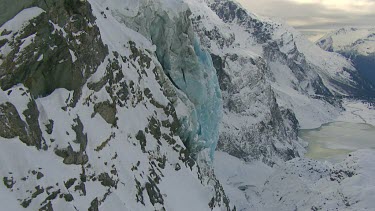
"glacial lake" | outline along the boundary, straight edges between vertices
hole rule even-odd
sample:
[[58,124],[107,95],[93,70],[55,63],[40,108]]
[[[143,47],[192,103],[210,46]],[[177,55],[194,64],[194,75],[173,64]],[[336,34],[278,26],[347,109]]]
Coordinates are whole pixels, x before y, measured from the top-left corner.
[[305,156],[312,159],[319,160],[324,160],[332,162],[338,162],[343,160],[351,152],[361,149],[375,149],[375,127],[371,125],[367,124],[356,123],[338,122],[334,122],[332,123],[326,124],[317,129],[305,130],[301,130],[299,135],[301,138],[309,143],[308,151]]

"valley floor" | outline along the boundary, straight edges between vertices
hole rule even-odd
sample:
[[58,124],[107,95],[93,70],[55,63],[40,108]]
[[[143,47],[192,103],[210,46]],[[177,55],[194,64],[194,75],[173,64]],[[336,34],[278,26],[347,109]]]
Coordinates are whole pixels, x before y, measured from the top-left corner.
[[[288,210],[375,210],[375,201],[373,197],[375,192],[375,150],[359,150],[348,155],[344,161],[335,164],[325,161],[325,162],[313,160],[306,158],[298,158],[281,165],[272,168],[260,162],[251,162],[247,163],[223,152],[216,153],[214,166],[216,173],[232,203],[236,205],[237,210],[281,211]],[[345,109],[334,121],[342,121],[356,123],[365,123],[375,125],[375,110],[367,103],[351,100],[345,100],[343,104]]]
[[261,163],[256,162],[246,163],[223,152],[216,152],[215,167],[216,173],[232,203],[236,205],[237,210],[281,211],[300,210],[375,210],[375,202],[373,199],[375,192],[375,150],[362,150],[353,153],[342,162],[337,164],[333,164],[326,162],[315,161],[307,158],[300,158],[289,161],[285,165],[272,168]]
[[374,126],[375,126],[375,107],[371,106],[369,103],[363,102],[356,100],[344,100],[344,101],[343,105],[346,110],[336,119],[336,121],[340,121],[356,123],[363,123],[370,124]]

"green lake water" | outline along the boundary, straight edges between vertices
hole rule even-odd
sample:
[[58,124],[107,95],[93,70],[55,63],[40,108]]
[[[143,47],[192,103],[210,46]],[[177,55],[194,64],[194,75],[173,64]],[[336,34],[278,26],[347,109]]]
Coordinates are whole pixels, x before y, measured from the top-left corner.
[[361,149],[375,149],[375,127],[371,125],[367,124],[354,123],[340,122],[334,122],[332,123],[326,124],[317,129],[303,130],[300,131],[300,137],[309,143],[308,151],[305,156],[312,159],[321,160],[325,160],[329,161],[334,162],[342,161],[351,152]]

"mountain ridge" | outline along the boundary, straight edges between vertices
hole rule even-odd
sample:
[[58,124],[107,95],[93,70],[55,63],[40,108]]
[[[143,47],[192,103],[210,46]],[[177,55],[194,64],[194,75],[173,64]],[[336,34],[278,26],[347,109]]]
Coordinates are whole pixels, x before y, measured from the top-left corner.
[[[262,162],[258,170],[277,168],[295,158],[307,162],[302,157],[307,144],[297,137],[300,127],[313,127],[336,118],[342,110],[340,98],[362,89],[354,77],[356,70],[343,57],[309,46],[293,29],[249,13],[235,2],[218,0],[156,0],[90,0],[86,1],[70,0],[58,1],[46,0],[29,2],[21,1],[18,14],[0,27],[0,107],[1,177],[4,184],[0,185],[1,202],[12,200],[11,209],[70,210],[199,210],[236,210],[236,204],[232,203],[232,192],[227,190],[228,184],[215,175],[215,149],[226,152],[244,162]],[[235,187],[245,193],[248,186]],[[270,186],[277,184],[274,179]]]
[[[326,51],[335,52],[344,56],[350,60],[358,70],[362,78],[373,87],[375,86],[375,28],[343,28],[327,34],[322,38],[316,42],[317,45]],[[374,95],[372,92],[372,98]]]

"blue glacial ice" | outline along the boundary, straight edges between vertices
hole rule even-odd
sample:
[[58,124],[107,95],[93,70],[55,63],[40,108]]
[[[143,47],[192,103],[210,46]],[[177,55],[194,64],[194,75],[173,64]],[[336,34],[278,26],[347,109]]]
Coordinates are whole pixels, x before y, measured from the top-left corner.
[[[172,66],[172,70],[166,70],[167,74],[169,74],[174,83],[187,97],[194,106],[194,110],[190,112],[190,117],[180,119],[183,128],[181,134],[186,143],[193,154],[197,154],[204,150],[208,149],[211,160],[213,160],[214,153],[219,139],[219,128],[222,115],[222,99],[220,87],[214,66],[210,54],[201,48],[200,43],[196,37],[193,44],[194,55],[187,56],[183,58],[183,61],[175,62]],[[176,71],[177,68],[181,71]]]

